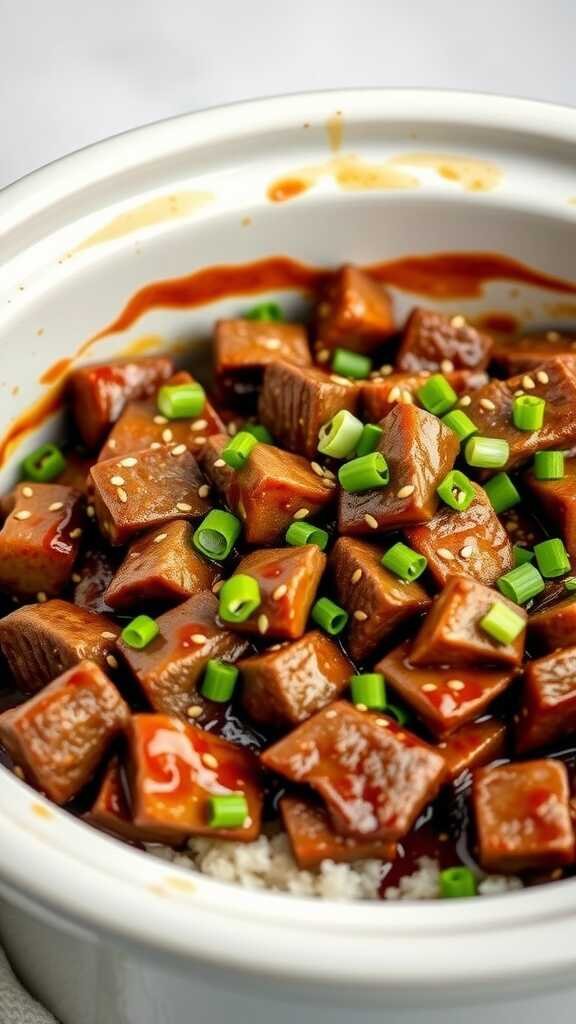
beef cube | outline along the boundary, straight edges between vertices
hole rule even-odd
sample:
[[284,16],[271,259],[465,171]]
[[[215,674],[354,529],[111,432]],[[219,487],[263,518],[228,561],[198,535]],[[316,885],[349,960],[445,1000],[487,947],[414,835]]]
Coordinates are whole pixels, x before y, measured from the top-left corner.
[[530,638],[540,650],[548,652],[559,648],[568,647],[576,645],[576,595],[572,595],[530,616],[528,622],[528,630]]
[[352,658],[358,662],[365,662],[389,636],[408,620],[417,617],[430,606],[431,599],[419,583],[403,581],[382,566],[381,561],[384,549],[353,538],[340,537],[336,542],[330,555],[329,566],[338,603],[346,609],[350,616],[345,642]]
[[8,502],[9,512],[0,533],[0,590],[23,599],[28,599],[38,594],[52,596],[60,592],[69,579],[78,553],[83,519],[81,493],[69,487],[53,484],[19,484]]
[[526,870],[554,868],[574,861],[574,838],[570,816],[568,779],[565,766],[558,761],[539,760],[524,763],[482,768],[475,773],[473,795],[478,838],[480,862],[485,871],[511,873]]
[[171,831],[152,826],[148,828],[135,826],[133,821],[127,779],[125,782],[123,769],[118,756],[114,756],[108,765],[92,808],[84,816],[84,820],[98,829],[133,843],[169,843],[174,839]]
[[318,347],[320,351],[340,347],[369,354],[389,339],[396,331],[391,300],[388,294],[380,284],[367,273],[351,265],[346,265],[332,276],[317,307],[317,329]]
[[490,336],[482,333],[466,322],[463,316],[447,316],[438,312],[417,307],[411,314],[406,325],[401,345],[396,358],[396,366],[399,371],[414,372],[425,370],[447,373],[460,369],[486,369],[494,341]]
[[[374,378],[361,383],[360,390],[360,402],[366,421],[377,422],[383,418],[398,404],[418,404],[417,391],[424,385],[431,374],[430,371],[421,371],[413,373],[392,373],[379,378]],[[467,395],[477,389],[486,385],[489,379],[486,372],[459,370],[445,374],[446,378],[456,393],[460,396]]]
[[173,447],[166,445],[156,450],[145,450],[120,460],[112,459],[96,464],[91,471],[91,481],[94,491],[94,505],[101,532],[112,545],[123,545],[145,530],[161,527],[173,520],[184,518],[198,519],[209,511],[212,503],[203,495],[206,485],[195,458],[181,445]]
[[541,334],[534,334],[519,338],[507,338],[496,341],[492,354],[492,367],[507,378],[520,374],[529,373],[538,368],[547,360],[556,356],[561,356],[566,361],[576,360],[576,337],[559,333],[555,331],[551,331]]
[[320,428],[342,410],[356,411],[360,391],[356,384],[336,375],[330,376],[318,369],[302,369],[281,361],[275,361],[266,368],[259,404],[259,416],[262,423],[268,428],[280,445],[290,451],[311,459],[316,458]]
[[64,804],[74,797],[91,779],[114,737],[127,728],[131,712],[114,685],[94,662],[82,660],[25,703],[0,715],[0,739],[16,764],[23,768],[27,778],[57,804]]
[[453,782],[465,771],[474,769],[491,762],[503,756],[506,744],[506,725],[494,718],[486,721],[474,722],[459,729],[438,744],[447,766],[447,782]]
[[112,549],[103,543],[97,534],[94,542],[89,544],[82,552],[72,577],[74,583],[73,600],[74,604],[86,609],[105,615],[112,613],[112,608],[107,604],[104,596],[118,568],[118,549]]
[[516,744],[518,751],[523,752],[548,746],[557,740],[574,732],[576,725],[576,646],[560,649],[539,659],[528,662],[525,668],[523,692],[517,725]]
[[537,480],[532,469],[525,474],[524,480],[530,492],[544,513],[545,519],[561,533],[568,551],[571,557],[576,557],[576,458],[566,458],[564,465],[565,474],[563,478],[556,480]]
[[338,523],[340,533],[355,535],[394,530],[400,527],[425,522],[433,517],[439,501],[436,489],[453,466],[459,449],[458,437],[435,416],[412,405],[402,404],[395,406],[381,423],[383,431],[378,448],[385,455],[390,471],[390,483],[382,488],[356,493],[340,492]]
[[428,559],[428,567],[438,585],[443,586],[451,574],[465,574],[490,587],[498,578],[513,567],[512,544],[482,487],[474,484],[476,495],[466,511],[458,512],[443,505],[430,522],[405,529],[407,543]]
[[493,700],[508,687],[514,676],[514,669],[508,667],[490,668],[434,666],[428,668],[414,665],[412,661],[412,640],[408,640],[387,654],[377,665],[375,671],[383,673],[387,681],[424,722],[433,734],[444,737],[480,715]]
[[312,631],[295,641],[243,660],[238,664],[242,674],[242,704],[250,719],[256,722],[282,727],[298,725],[339,697],[348,685],[354,669],[338,646],[319,631]]
[[311,366],[311,357],[305,328],[301,324],[243,319],[217,321],[214,347],[215,371],[219,393],[224,399],[235,402],[255,399],[261,383],[264,369],[269,363],[278,360],[304,368]]
[[[560,356],[541,364],[532,374],[518,375],[505,381],[495,380],[472,394],[466,413],[476,425],[480,435],[504,439],[509,442],[510,450],[508,461],[501,469],[508,470],[526,461],[537,451],[552,448],[569,448],[576,440],[576,418],[574,414],[576,399],[576,369],[571,368]],[[543,427],[536,431],[525,431],[517,429],[513,423],[513,402],[517,393],[543,398],[546,402]]]
[[228,434],[218,433],[208,437],[198,456],[199,463],[204,473],[218,492],[223,496],[224,500],[228,502],[233,483],[236,477],[236,471],[222,459],[222,452],[231,439]]
[[303,870],[313,870],[327,860],[337,863],[352,863],[363,860],[372,859],[387,861],[395,860],[396,852],[396,844],[392,841],[366,838],[362,839],[341,836],[334,830],[326,810],[318,803],[303,797],[286,796],[281,800],[279,805],[284,825],[289,837],[294,856],[299,868]]
[[340,834],[361,839],[370,837],[387,840],[397,840],[407,833],[422,809],[437,793],[445,773],[444,759],[439,753],[390,719],[360,711],[347,702],[339,701],[327,707],[262,753],[261,759],[266,767],[297,783],[306,783],[313,787],[326,803],[333,825]]
[[209,590],[219,575],[218,570],[199,555],[193,545],[192,540],[194,528],[185,520],[174,520],[160,530],[155,530],[145,535],[132,545],[106,592],[105,600],[113,609],[143,608],[151,602],[178,603],[199,592]]
[[502,604],[526,622],[527,613],[516,604],[470,577],[453,575],[448,577],[444,589],[436,598],[414,642],[410,658],[414,665],[470,665],[487,664],[520,665],[523,659],[526,632],[525,627],[511,644],[503,644],[494,639],[480,627],[480,622],[496,603]]
[[185,718],[191,707],[205,708],[205,702],[199,691],[199,685],[208,661],[215,658],[234,663],[246,650],[248,645],[245,640],[219,626],[216,619],[218,600],[212,592],[203,592],[158,617],[157,622],[160,632],[152,642],[140,650],[129,647],[121,639],[118,648],[141,687],[154,710]]
[[65,465],[61,473],[51,481],[51,483],[69,487],[85,495],[87,494],[87,486],[90,469],[94,461],[93,457],[74,450],[68,450],[66,453]]
[[69,379],[69,387],[73,415],[83,442],[91,449],[96,448],[119,417],[128,401],[141,398],[153,394],[159,384],[167,380],[173,372],[172,359],[163,356],[124,360],[82,367],[74,372]]
[[118,627],[103,616],[58,599],[44,603],[24,606],[0,620],[0,648],[19,687],[26,692],[33,692],[42,688],[66,670],[87,659],[103,667],[115,667],[114,642],[119,633]]
[[[188,838],[193,835],[247,842],[255,841],[260,833],[263,798],[263,789],[257,759],[253,753],[213,734],[164,714],[134,715],[129,732],[130,772],[134,824],[139,829],[162,831],[172,836],[171,843]],[[242,827],[229,829],[213,828],[208,824],[209,799],[213,796],[229,795],[243,792],[247,801],[249,814]]]
[[244,556],[234,573],[248,575],[257,580],[260,589],[261,603],[253,614],[243,622],[234,625],[235,631],[283,639],[297,639],[304,634],[310,609],[314,601],[319,584],[326,565],[326,556],[313,544],[294,547],[261,549]]

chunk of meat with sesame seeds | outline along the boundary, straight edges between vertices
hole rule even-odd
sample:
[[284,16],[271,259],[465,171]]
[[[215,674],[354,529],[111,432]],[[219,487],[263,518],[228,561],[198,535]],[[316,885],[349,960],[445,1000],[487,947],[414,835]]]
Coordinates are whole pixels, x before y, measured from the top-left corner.
[[574,335],[561,334],[555,331],[531,334],[521,338],[507,338],[496,341],[492,353],[491,363],[494,370],[507,377],[528,373],[539,368],[541,364],[554,357],[561,356],[565,361],[572,362],[576,365],[576,339]]
[[483,768],[476,771],[474,776],[473,799],[478,838],[480,864],[487,871],[507,873],[544,868],[550,868],[572,863],[574,859],[574,836],[570,817],[568,780],[566,767],[558,761],[539,760],[530,762]]
[[524,476],[524,482],[548,521],[559,530],[569,553],[572,557],[576,557],[576,458],[565,458],[564,465],[564,474],[562,478],[554,480],[537,480],[532,469],[528,470]]
[[354,863],[361,860],[374,859],[386,861],[394,860],[397,850],[395,842],[386,840],[366,838],[362,839],[341,836],[336,832],[324,807],[317,802],[300,796],[286,796],[281,799],[279,807],[284,825],[289,837],[294,856],[299,868],[303,870],[315,870],[326,860],[336,863]]
[[317,344],[320,350],[340,347],[368,354],[389,340],[396,333],[391,300],[385,289],[367,273],[351,265],[345,265],[331,276],[316,307]]
[[237,471],[227,464],[221,457],[223,450],[230,441],[230,435],[222,433],[218,433],[207,438],[206,443],[198,454],[198,461],[203,472],[211,484],[229,505],[229,497]]
[[543,748],[574,732],[576,728],[576,646],[560,649],[544,657],[530,661],[525,666],[523,687],[516,730],[516,747],[519,752]]
[[473,722],[462,727],[447,737],[438,744],[447,766],[447,782],[455,781],[465,771],[469,771],[489,763],[503,756],[506,746],[507,729],[505,723],[496,719],[490,719],[485,721]]
[[[376,422],[385,417],[396,404],[418,404],[417,392],[426,382],[432,371],[419,371],[411,373],[398,372],[364,381],[360,385],[360,404],[365,417],[369,422]],[[443,374],[460,399],[461,403],[467,404],[471,392],[488,384],[488,375],[482,371],[457,370]]]
[[396,369],[406,372],[414,372],[424,370],[447,373],[460,369],[485,369],[489,361],[493,340],[490,336],[479,331],[465,320],[462,315],[448,316],[433,310],[418,307],[413,310],[408,319],[396,360]]
[[159,826],[137,827],[133,821],[128,782],[124,763],[116,754],[110,759],[94,802],[88,812],[83,815],[83,820],[102,831],[125,840],[130,843],[170,843],[173,839],[172,832]]
[[218,320],[216,325],[214,343],[214,366],[218,392],[223,401],[232,401],[235,406],[244,409],[255,408],[264,370],[269,363],[278,360],[303,368],[311,366],[311,357],[306,330],[302,324],[271,321],[261,321],[246,319]]
[[553,651],[558,648],[569,647],[576,645],[576,595],[571,595],[531,615],[528,621],[528,633],[531,641],[538,650],[548,652]]
[[445,763],[441,754],[388,718],[361,711],[342,700],[324,709],[261,754],[265,766],[297,783],[310,785],[325,802],[333,825],[340,834],[362,839],[397,840],[407,833],[423,808],[438,792],[445,773]]

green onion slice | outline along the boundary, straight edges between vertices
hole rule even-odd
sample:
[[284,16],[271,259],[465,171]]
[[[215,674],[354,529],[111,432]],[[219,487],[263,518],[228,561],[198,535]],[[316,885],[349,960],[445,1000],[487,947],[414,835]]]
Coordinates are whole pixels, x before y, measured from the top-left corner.
[[247,620],[260,605],[261,601],[260,587],[256,579],[246,574],[236,574],[225,582],[219,592],[219,616],[224,621],[232,624],[241,623]]
[[434,374],[429,377],[421,388],[417,392],[418,399],[427,411],[437,416],[441,416],[448,412],[457,402],[458,396],[446,378],[440,374]]
[[235,666],[216,659],[210,659],[207,663],[201,688],[202,695],[208,699],[218,703],[228,702],[233,696],[239,673]]
[[537,480],[553,480],[562,479],[565,475],[565,456],[563,451],[556,451],[549,450],[545,451],[536,452],[534,458],[534,475]]
[[247,433],[253,436],[257,442],[273,445],[274,441],[273,437],[269,430],[262,424],[253,424],[249,423],[244,425],[243,432]]
[[66,467],[66,461],[60,449],[54,443],[47,443],[32,452],[22,461],[22,474],[25,479],[45,483],[51,481],[62,473]]
[[360,420],[347,410],[341,410],[332,419],[322,426],[319,432],[318,450],[323,454],[335,458],[344,459],[354,451],[363,431],[363,425]]
[[285,537],[286,543],[292,546],[302,546],[310,544],[314,544],[323,552],[326,548],[329,540],[329,536],[328,532],[305,521],[301,520],[293,523],[288,527]]
[[159,628],[157,622],[147,615],[140,615],[133,619],[122,631],[121,638],[128,646],[139,650],[145,648],[159,633]]
[[240,520],[229,512],[224,510],[213,509],[204,518],[193,534],[193,542],[196,549],[206,556],[217,561],[222,561],[229,556],[241,532],[242,526]]
[[211,828],[218,829],[235,829],[243,827],[250,814],[246,797],[242,792],[220,795],[209,797],[208,808],[208,823]]
[[312,609],[311,614],[312,620],[331,636],[339,635],[345,628],[349,617],[347,612],[328,598],[322,597],[316,601]]
[[533,550],[529,549],[518,544],[513,545],[513,555],[515,567],[528,563],[533,562],[535,557]]
[[497,600],[480,621],[479,625],[488,635],[502,644],[507,645],[512,644],[525,628],[525,620],[512,609]]
[[461,410],[457,409],[453,409],[442,417],[442,422],[456,434],[461,443],[478,432],[478,429],[471,419]]
[[467,463],[473,467],[495,469],[503,467],[509,459],[509,444],[505,439],[476,436],[470,438],[466,444],[464,454]]
[[250,432],[244,430],[237,433],[227,444],[223,449],[221,453],[221,457],[226,463],[229,466],[235,470],[240,470],[245,464],[251,452],[258,442],[255,436]]
[[552,538],[539,543],[534,546],[534,551],[538,568],[544,578],[555,578],[561,576],[570,571],[570,560],[563,541],[559,538]]
[[521,502],[521,497],[516,487],[508,474],[504,472],[500,472],[485,483],[484,488],[493,508],[497,515],[501,514],[513,507]]
[[527,562],[516,567],[498,579],[496,583],[497,587],[504,596],[518,604],[523,605],[542,592],[545,588],[545,582],[537,567]]
[[381,559],[381,564],[406,582],[413,582],[421,576],[427,567],[427,560],[425,556],[415,551],[402,542],[397,542],[388,549]]
[[336,348],[334,352],[331,365],[333,372],[341,376],[353,379],[366,379],[369,375],[372,369],[372,360],[368,357],[346,349],[340,348]]
[[278,304],[274,302],[264,302],[251,307],[244,315],[244,319],[266,322],[280,322],[284,320],[283,312]]
[[352,676],[350,682],[351,692],[353,703],[357,705],[363,705],[365,708],[375,710],[384,710],[386,706],[386,690],[384,676],[379,673],[365,673]]
[[459,866],[442,870],[439,877],[441,897],[445,899],[463,898],[472,897],[477,894],[477,883],[476,878],[471,869],[464,866]]
[[179,385],[165,385],[159,389],[157,397],[157,408],[162,415],[171,420],[196,417],[202,412],[206,399],[205,391],[198,382]]
[[437,492],[441,499],[451,508],[457,511],[465,511],[470,505],[476,496],[476,493],[473,485],[467,476],[458,470],[452,470],[445,477],[437,489]]
[[345,491],[353,493],[384,487],[389,483],[390,477],[389,468],[383,455],[379,452],[374,452],[357,458],[343,464],[339,469],[338,478],[341,485]]
[[370,454],[377,449],[383,434],[383,429],[375,424],[365,424],[363,430],[357,445],[355,455],[359,457]]
[[537,396],[524,395],[518,396],[514,399],[512,414],[514,426],[518,429],[524,431],[535,431],[541,429],[543,424],[546,404],[545,400]]

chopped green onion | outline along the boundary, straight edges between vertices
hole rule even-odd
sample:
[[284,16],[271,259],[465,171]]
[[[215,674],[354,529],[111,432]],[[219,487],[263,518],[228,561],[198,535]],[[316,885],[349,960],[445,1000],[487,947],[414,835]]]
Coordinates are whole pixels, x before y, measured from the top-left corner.
[[467,441],[464,452],[466,461],[469,465],[479,468],[499,469],[507,463],[509,456],[509,443],[504,439],[475,436]]
[[457,402],[458,396],[446,378],[440,374],[434,374],[428,378],[423,386],[417,390],[417,397],[427,411],[436,415],[441,416],[448,412]]
[[417,580],[423,573],[427,566],[427,560],[425,556],[420,554],[401,542],[398,542],[391,546],[381,559],[381,563],[385,568],[394,573],[406,582],[411,582]]
[[463,442],[476,433],[478,429],[471,419],[461,410],[457,409],[453,409],[442,417],[442,422],[454,432],[456,433],[460,441]]
[[244,315],[245,319],[267,322],[280,322],[284,319],[282,311],[279,305],[273,302],[265,302],[250,308]]
[[336,348],[334,352],[331,365],[333,372],[344,377],[355,379],[366,379],[369,375],[372,369],[372,360],[368,357],[355,352],[342,348]]
[[387,463],[383,455],[379,452],[374,452],[357,458],[343,464],[339,469],[338,478],[341,485],[345,491],[353,493],[384,487],[389,483],[390,475]]
[[409,724],[410,717],[407,711],[401,706],[395,704],[387,703],[385,710],[386,714],[393,718],[402,726]]
[[219,561],[226,559],[230,554],[240,534],[242,527],[240,520],[229,512],[224,510],[213,509],[204,518],[193,534],[193,542],[198,551],[209,558]]
[[545,588],[545,582],[537,568],[527,562],[516,567],[498,579],[496,583],[497,587],[504,596],[520,605],[524,604],[542,592]]
[[477,884],[475,876],[469,868],[461,866],[451,868],[442,870],[439,877],[440,885],[440,894],[442,898],[448,899],[472,897],[476,895],[477,891]]
[[234,829],[241,828],[249,816],[249,809],[246,797],[242,792],[220,795],[209,797],[209,810],[208,823],[210,827],[217,829]]
[[437,492],[441,499],[451,508],[457,511],[465,511],[470,505],[476,496],[475,489],[468,477],[457,469],[449,472],[438,487]]
[[564,587],[568,593],[572,593],[576,591],[576,577],[571,577],[564,580]]
[[322,597],[316,601],[312,609],[311,614],[312,620],[331,636],[335,636],[341,633],[347,624],[349,616],[347,612],[328,598]]
[[274,440],[272,435],[266,427],[260,424],[245,424],[242,431],[253,436],[258,442],[268,444],[273,444]]
[[377,425],[373,424],[366,424],[363,428],[363,430],[357,445],[355,454],[358,458],[371,453],[377,449],[383,433],[383,429]]
[[549,450],[545,451],[536,452],[534,458],[534,475],[537,480],[555,480],[563,478],[565,474],[565,457],[563,451],[553,451]]
[[128,646],[139,650],[145,648],[159,633],[159,628],[157,622],[147,615],[140,615],[133,619],[122,631],[121,638]]
[[479,626],[492,638],[505,645],[512,644],[525,628],[525,620],[512,609],[497,600],[492,606],[488,612],[480,621]]
[[386,706],[386,690],[384,676],[379,673],[365,673],[352,676],[350,682],[351,692],[353,703],[357,705],[363,705],[365,708],[375,710],[384,710]]
[[516,544],[513,547],[513,555],[515,567],[528,563],[533,562],[535,556],[533,551],[520,545]]
[[179,385],[165,385],[159,389],[157,397],[157,408],[162,415],[171,420],[196,417],[202,412],[205,404],[206,396],[203,388],[198,382]]
[[544,399],[536,396],[523,395],[517,396],[514,400],[512,413],[514,426],[518,429],[524,431],[537,431],[543,426],[546,403]]
[[340,459],[344,459],[354,451],[363,431],[363,423],[347,410],[341,410],[329,421],[322,426],[319,432],[318,450],[325,455]]
[[543,577],[548,578],[555,578],[563,575],[570,570],[570,560],[563,541],[559,538],[551,538],[535,545],[534,550],[538,567]]
[[22,471],[24,479],[45,483],[50,481],[61,474],[66,467],[66,460],[58,447],[51,443],[46,443],[28,455],[22,463]]
[[256,438],[253,434],[246,431],[240,431],[228,442],[221,452],[221,458],[225,461],[227,465],[236,470],[241,470],[248,458],[251,452],[258,442]]
[[329,540],[329,536],[328,532],[305,521],[301,520],[293,523],[288,527],[285,537],[286,543],[292,546],[302,546],[310,544],[314,544],[323,552],[326,548]]
[[202,695],[208,699],[218,703],[225,703],[232,698],[239,674],[238,669],[233,665],[214,659],[210,659],[206,666],[201,689]]
[[225,622],[235,624],[245,622],[261,604],[261,597],[259,584],[255,578],[245,574],[236,574],[225,582],[219,592],[219,616]]
[[504,472],[500,472],[485,483],[484,488],[492,506],[497,515],[501,514],[521,502],[521,497],[517,489],[508,474]]

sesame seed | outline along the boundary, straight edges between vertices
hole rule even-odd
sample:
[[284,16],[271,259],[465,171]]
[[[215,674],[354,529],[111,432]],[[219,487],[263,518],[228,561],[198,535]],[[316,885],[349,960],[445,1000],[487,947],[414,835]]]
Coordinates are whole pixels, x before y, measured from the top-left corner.
[[162,433],[161,438],[162,436],[162,441],[166,444],[170,443],[173,439],[173,433],[171,429],[167,427]]
[[310,510],[306,508],[301,508],[292,515],[295,520],[299,520],[307,518],[310,514]]
[[486,398],[482,398],[479,402],[480,407],[488,411],[495,411],[496,407],[495,403],[491,400]]
[[192,719],[196,719],[200,717],[203,712],[201,707],[197,705],[193,705],[188,708],[186,713],[188,717]]
[[43,603],[47,601],[47,596],[45,592],[38,592],[36,596],[37,596],[37,600],[39,603]]
[[202,755],[202,759],[203,763],[206,767],[214,769],[218,768],[218,762],[215,756],[208,752]]
[[208,421],[205,419],[198,419],[191,425],[190,429],[194,432],[204,430],[208,425]]
[[535,384],[531,377],[526,374],[522,379],[522,386],[527,390],[531,390],[535,388]]
[[198,496],[202,498],[207,498],[210,492],[210,487],[206,484],[202,484],[198,489]]
[[349,386],[350,382],[345,378],[336,374],[331,374],[329,379],[335,383],[340,384],[344,386]]
[[220,591],[223,586],[225,581],[223,580],[218,580],[213,584],[211,589],[214,594],[216,594]]
[[122,487],[125,483],[124,477],[117,475],[110,477],[110,483],[114,486],[118,487]]
[[185,453],[187,449],[185,444],[179,444],[172,449],[170,454],[175,457],[179,456]]
[[265,339],[263,343],[266,348],[270,350],[278,350],[281,346],[281,340],[274,338],[269,339]]
[[398,490],[396,497],[401,499],[406,498],[412,495],[415,491],[415,485],[406,485]]
[[454,363],[449,359],[445,359],[441,361],[440,368],[443,373],[450,373],[454,371]]
[[157,544],[163,541],[167,537],[167,533],[164,532],[159,534],[154,537],[153,542],[153,543]]
[[208,439],[204,436],[199,436],[195,438],[193,443],[198,446],[204,445]]
[[208,638],[205,634],[197,633],[192,634],[190,638],[193,643],[198,645],[202,645],[206,643]]
[[456,692],[464,689],[465,685],[463,681],[456,679],[447,682],[446,686],[451,690]]
[[157,415],[155,416],[154,417],[153,422],[158,425],[163,425],[167,423],[168,419],[165,417],[161,415]]
[[279,600],[288,593],[288,588],[286,584],[280,584],[274,591],[272,596],[274,600]]
[[540,383],[545,384],[549,384],[549,376],[545,371],[541,370],[536,373],[536,378]]
[[470,395],[465,395],[460,398],[460,399],[458,404],[462,407],[466,407],[470,405],[472,400]]
[[460,550],[459,554],[463,559],[467,559],[471,557],[474,551],[473,546],[469,545],[464,545]]
[[261,614],[258,618],[257,622],[259,633],[263,635],[268,631],[269,625],[269,619],[265,614]]
[[459,328],[465,326],[466,321],[463,315],[456,315],[451,318],[450,323],[452,327]]
[[32,512],[28,510],[21,510],[13,514],[14,518],[18,520],[23,521],[28,519],[32,516]]
[[118,668],[118,662],[116,658],[111,654],[106,655],[106,661],[109,666],[114,669]]
[[22,495],[27,498],[29,498],[33,497],[33,489],[29,486],[26,486],[22,487]]
[[352,575],[351,580],[352,584],[358,583],[362,577],[364,571],[360,568],[357,568]]
[[365,523],[372,529],[378,529],[378,523],[376,519],[373,515],[369,514],[365,514],[364,519]]
[[325,363],[329,360],[330,356],[329,350],[325,349],[320,349],[317,353],[316,358],[319,363]]
[[396,402],[400,398],[401,392],[400,386],[396,386],[392,387],[388,394],[387,399],[390,402]]
[[82,536],[83,530],[79,527],[77,527],[70,532],[70,538],[73,539],[77,539]]
[[353,614],[354,619],[361,622],[368,620],[368,614],[362,610],[356,610]]
[[333,709],[329,709],[326,713],[325,717],[328,719],[333,719],[337,717],[337,711]]
[[116,640],[117,636],[116,634],[110,631],[104,631],[101,633],[101,637],[108,640]]
[[228,425],[227,429],[229,436],[233,437],[237,434],[238,430],[238,427],[236,423],[237,422],[231,421]]
[[77,584],[81,582],[82,581],[82,577],[79,573],[74,573],[71,578],[73,582]]
[[268,652],[273,652],[279,650],[280,650],[283,645],[281,643],[277,643],[277,644],[272,645],[268,648]]
[[120,466],[126,468],[132,468],[137,465],[137,459],[131,456],[121,459]]
[[121,503],[126,503],[128,500],[128,496],[126,492],[122,487],[118,487],[117,492],[117,497]]
[[108,440],[108,447],[113,450],[116,449],[117,445],[117,440],[113,438]]
[[513,393],[514,395],[514,397],[519,397],[524,395],[525,393],[523,389],[518,389]]
[[403,389],[401,395],[401,402],[404,404],[414,404],[414,399],[412,394],[408,389]]
[[365,712],[368,710],[366,705],[362,703],[358,703],[354,705],[358,711]]
[[214,468],[222,468],[226,466],[226,463],[224,459],[218,458],[219,459],[215,460],[213,464]]
[[558,332],[554,331],[548,331],[546,335],[547,340],[552,342],[560,340],[560,335]]
[[176,509],[182,512],[187,513],[192,511],[192,507],[189,503],[183,502],[176,502]]
[[153,442],[149,445],[151,450],[156,450],[162,447],[160,443],[158,442]]
[[375,722],[378,726],[385,728],[389,727],[390,724],[388,720],[383,718],[377,718],[376,717]]
[[390,376],[393,372],[393,366],[390,364],[385,364],[380,367],[380,371],[379,371],[381,376]]
[[323,477],[324,475],[324,471],[322,467],[316,462],[314,461],[310,463],[312,471],[318,476]]
[[421,688],[423,692],[432,692],[436,691],[437,687],[436,684],[432,683],[425,683]]
[[449,549],[441,547],[437,549],[438,556],[445,560],[449,561],[454,559],[454,554]]
[[64,507],[63,502],[57,501],[52,503],[49,507],[49,511],[53,512],[61,510]]

